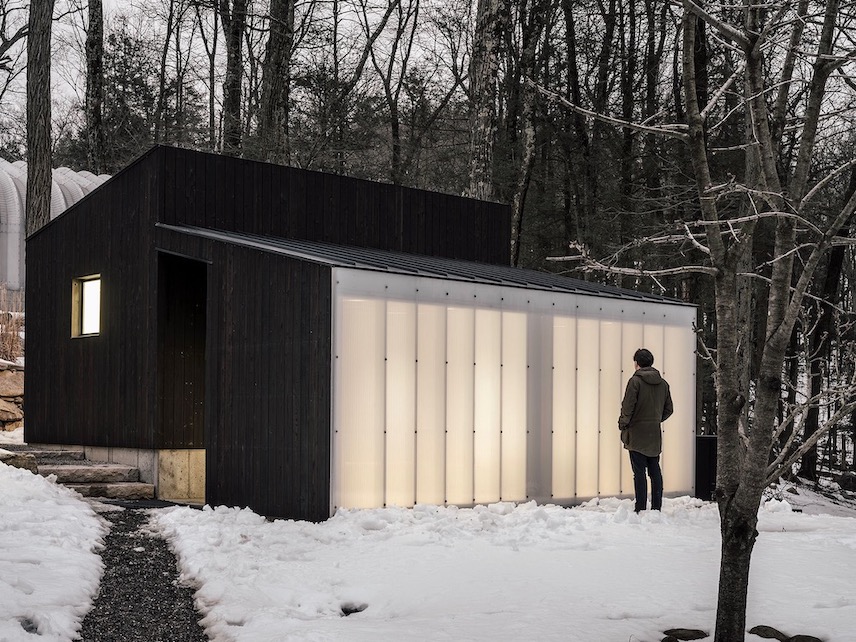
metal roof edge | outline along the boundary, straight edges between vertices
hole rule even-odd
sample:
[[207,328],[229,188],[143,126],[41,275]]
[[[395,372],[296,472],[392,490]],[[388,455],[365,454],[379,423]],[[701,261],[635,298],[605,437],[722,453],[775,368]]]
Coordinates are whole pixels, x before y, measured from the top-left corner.
[[[331,267],[461,282],[478,283],[503,287],[590,296],[686,307],[698,307],[698,305],[659,295],[592,283],[552,273],[509,266],[488,265],[489,269],[513,271],[522,275],[530,274],[568,282],[565,287],[521,281],[516,282],[492,278],[441,273],[438,265],[444,263],[481,266],[487,265],[470,261],[425,255],[415,255],[374,248],[365,248],[314,241],[276,237],[260,237],[266,240],[256,240],[260,235],[183,225],[177,226],[158,222],[155,227],[180,233],[264,251]],[[408,269],[378,266],[351,260],[327,257],[314,252],[280,245],[289,243],[315,245],[320,247],[339,248],[355,252],[383,253],[392,257],[411,259],[417,261],[437,261],[439,271],[432,273],[418,268]]]

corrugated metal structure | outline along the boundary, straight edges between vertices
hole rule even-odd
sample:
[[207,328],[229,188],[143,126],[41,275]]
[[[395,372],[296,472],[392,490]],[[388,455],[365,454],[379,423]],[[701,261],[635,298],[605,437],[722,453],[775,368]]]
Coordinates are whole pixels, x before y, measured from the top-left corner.
[[[28,239],[28,372],[25,395],[28,442],[100,447],[108,452],[203,453],[206,502],[249,506],[266,515],[321,520],[340,507],[535,500],[568,503],[599,495],[633,492],[615,424],[624,381],[632,371],[632,352],[644,343],[655,352],[675,392],[677,410],[663,459],[668,493],[693,491],[695,361],[692,326],[696,310],[674,300],[508,267],[509,209],[497,204],[173,148],[157,147]],[[88,292],[98,292],[99,311],[87,313]]]
[[[25,235],[25,210],[27,167],[24,161],[9,162],[0,158],[0,284],[11,290],[23,290],[25,282],[24,257]],[[97,176],[87,171],[76,172],[66,167],[60,167],[52,170],[51,211],[50,215],[52,219],[107,180],[109,175]]]

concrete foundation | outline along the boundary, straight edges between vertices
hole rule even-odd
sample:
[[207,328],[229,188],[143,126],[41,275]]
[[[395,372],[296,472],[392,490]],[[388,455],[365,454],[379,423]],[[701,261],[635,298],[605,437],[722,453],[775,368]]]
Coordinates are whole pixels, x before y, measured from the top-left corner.
[[141,481],[156,486],[156,498],[180,503],[205,504],[205,449],[180,449],[146,450],[142,449],[59,445],[46,445],[40,447],[61,450],[76,451],[83,450],[87,459],[93,461],[116,463],[139,468]]
[[183,449],[179,450],[157,450],[158,467],[157,497],[161,499],[191,503],[197,503],[204,504],[205,496],[205,451],[201,449]]

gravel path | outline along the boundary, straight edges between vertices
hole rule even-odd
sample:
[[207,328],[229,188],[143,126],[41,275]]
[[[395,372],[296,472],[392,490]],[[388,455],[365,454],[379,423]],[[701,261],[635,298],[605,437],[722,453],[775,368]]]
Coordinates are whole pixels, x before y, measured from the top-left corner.
[[208,640],[198,621],[200,617],[194,606],[193,589],[179,585],[176,559],[164,540],[139,529],[149,521],[146,512],[138,507],[100,513],[111,522],[111,530],[105,540],[106,547],[101,553],[105,568],[94,606],[84,620],[81,632],[82,639],[87,642],[139,642],[172,641],[191,642]]

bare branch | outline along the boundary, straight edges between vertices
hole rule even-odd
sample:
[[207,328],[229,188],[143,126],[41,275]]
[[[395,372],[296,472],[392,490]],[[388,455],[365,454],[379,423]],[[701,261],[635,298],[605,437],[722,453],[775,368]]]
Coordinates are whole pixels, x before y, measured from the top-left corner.
[[685,223],[683,226],[686,232],[686,236],[696,248],[708,255],[710,255],[710,249],[699,242],[697,240],[688,227]]
[[807,193],[803,198],[798,206],[798,210],[801,211],[809,200],[815,196],[819,191],[838,176],[855,165],[856,165],[856,159],[852,159],[829,174],[820,181],[812,188]]
[[702,119],[706,120],[709,115],[714,108],[720,97],[730,88],[743,72],[745,68],[745,62],[741,61],[737,66],[733,74],[721,85],[710,99],[706,107],[702,110],[701,115]]
[[783,475],[798,460],[809,450],[836,425],[846,416],[850,414],[856,407],[856,400],[854,400],[842,405],[837,411],[818,428],[818,430],[784,461],[777,464],[775,462],[768,467],[767,472],[767,478],[764,485],[767,486]]
[[750,49],[751,43],[747,37],[740,31],[710,14],[691,0],[683,0],[683,7],[711,26],[726,38],[738,43],[739,46],[745,50]]
[[562,105],[576,113],[616,126],[642,132],[663,135],[685,141],[687,137],[685,131],[687,126],[683,124],[664,125],[657,127],[644,125],[623,120],[595,112],[576,105],[563,97],[539,85],[530,79],[526,78],[524,83],[552,101]]
[[[820,304],[828,306],[835,311],[846,314],[848,311],[841,307],[833,305],[827,300],[822,297],[810,293],[806,293],[803,298],[815,301]],[[747,278],[757,279],[767,284],[773,282],[770,278],[755,272],[738,272],[736,276]],[[789,290],[794,291],[793,285]]]
[[27,36],[28,29],[28,25],[24,24],[16,32],[7,39],[0,36],[0,60],[5,58],[4,54],[17,42]]
[[587,247],[577,242],[570,242],[569,249],[578,251],[579,255],[560,257],[547,257],[546,261],[559,262],[581,262],[582,266],[578,269],[584,272],[600,272],[652,278],[682,274],[697,273],[716,275],[717,271],[715,268],[697,265],[693,265],[653,270],[647,270],[640,268],[621,267],[605,263],[591,257]]
[[701,353],[698,355],[704,360],[709,360],[712,364],[715,371],[719,368],[716,360],[710,349],[708,347],[703,340],[703,329],[693,324],[694,331],[697,336],[697,342],[701,349]]

